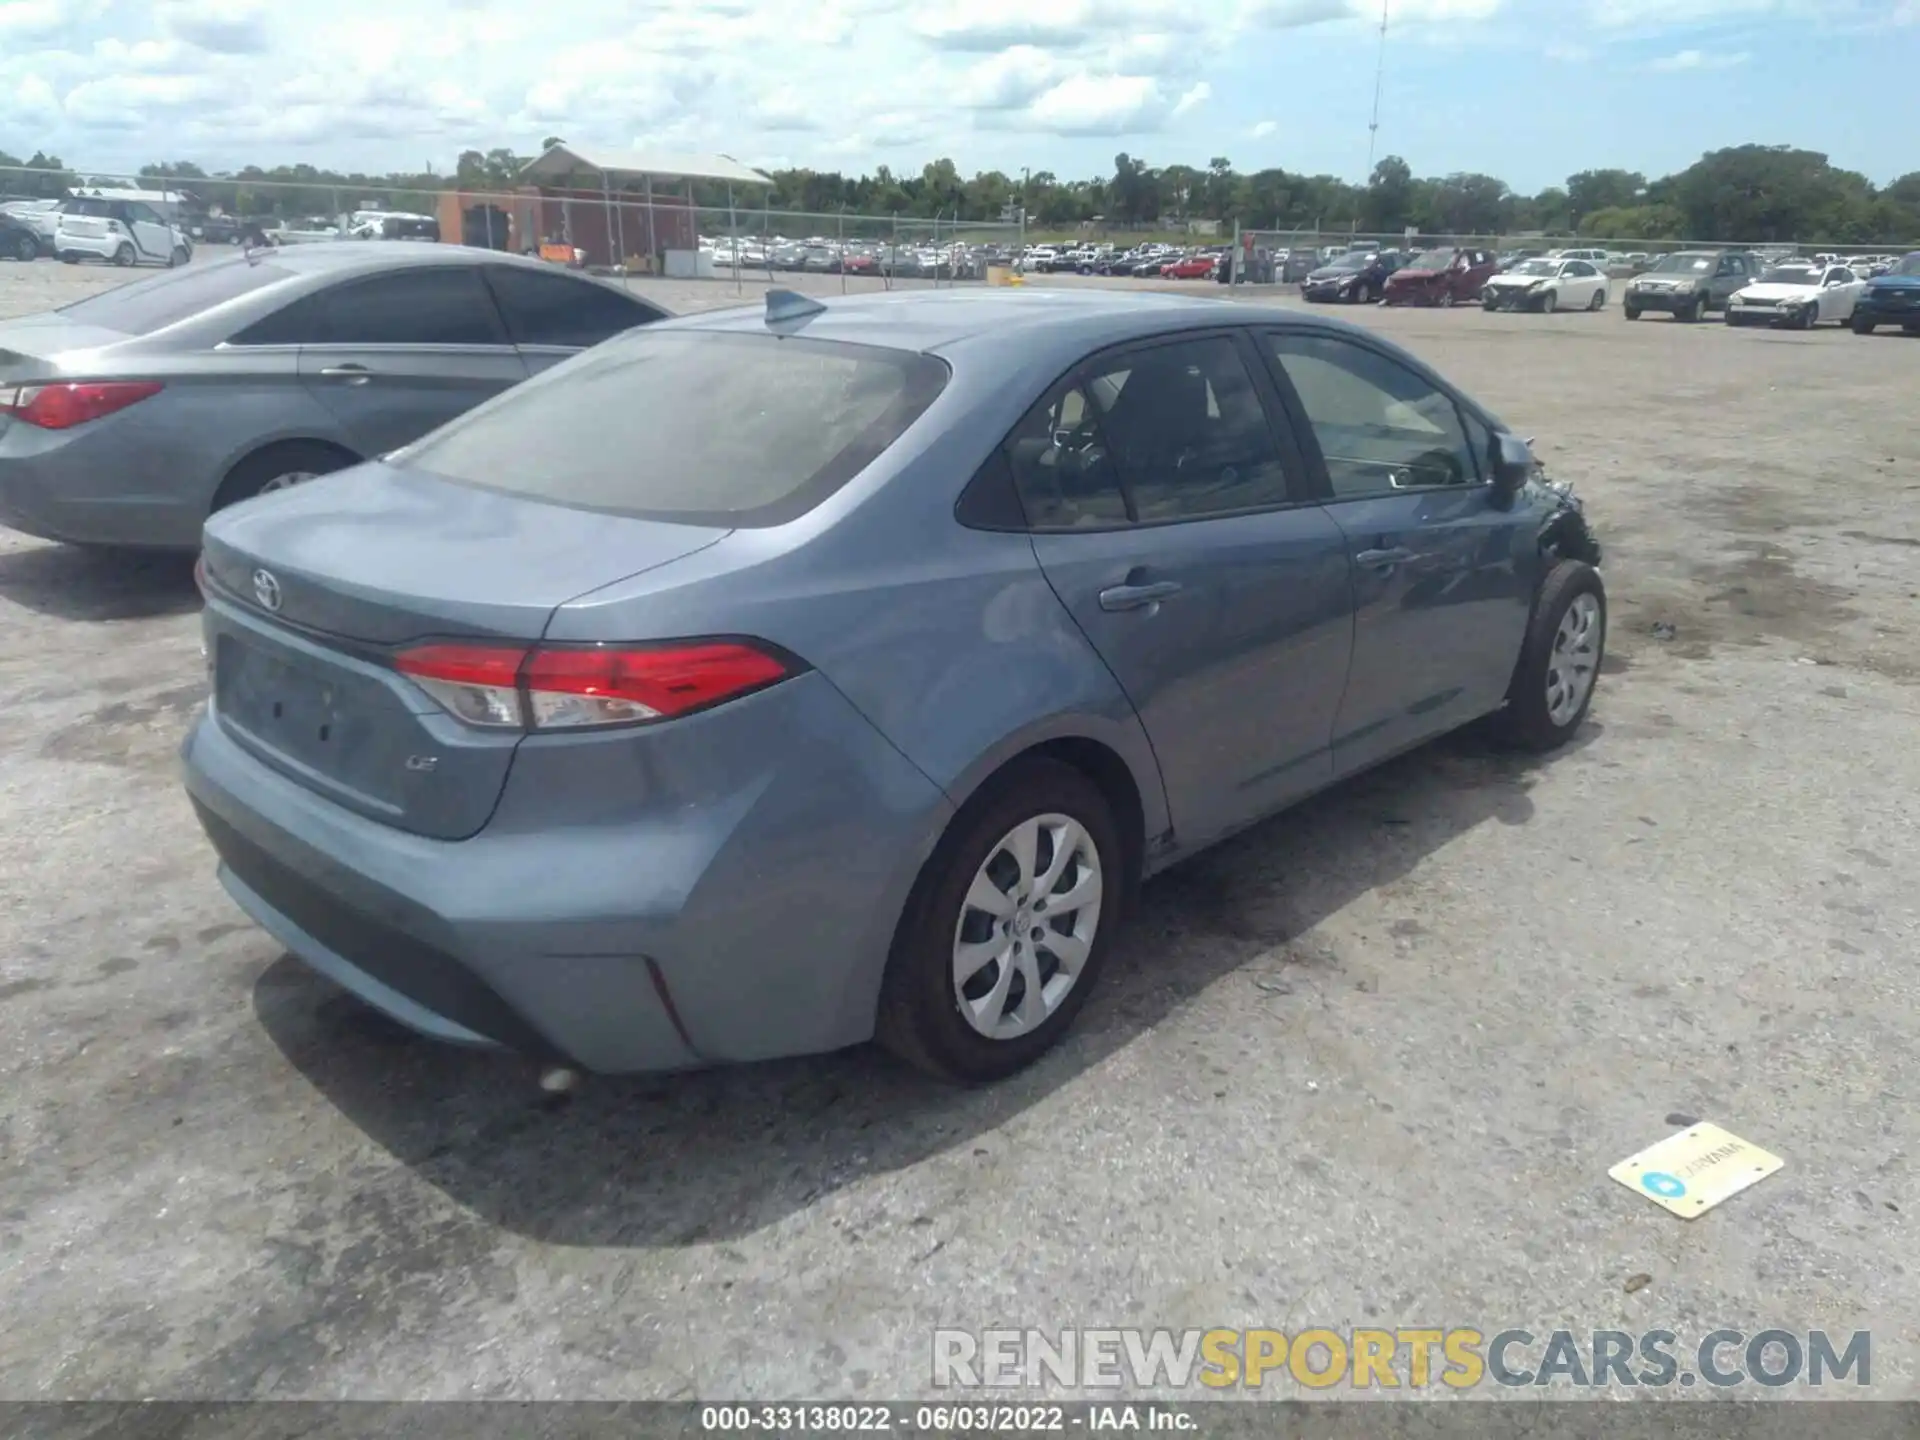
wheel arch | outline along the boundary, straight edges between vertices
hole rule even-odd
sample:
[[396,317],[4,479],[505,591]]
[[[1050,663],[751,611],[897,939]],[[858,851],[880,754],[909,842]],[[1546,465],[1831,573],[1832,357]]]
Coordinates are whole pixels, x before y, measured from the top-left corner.
[[1128,848],[1124,861],[1129,886],[1139,883],[1151,844],[1171,827],[1157,764],[1136,721],[1131,735],[1115,732],[1118,727],[1082,721],[1060,720],[1006,741],[981,758],[948,791],[956,817],[1015,765],[1036,758],[1051,758],[1080,771],[1097,786],[1112,807]]
[[215,490],[209,510],[216,511],[232,501],[228,494],[236,479],[245,469],[277,451],[307,447],[323,449],[342,457],[348,465],[361,463],[363,457],[336,438],[310,433],[290,433],[251,443],[248,447],[229,457]]

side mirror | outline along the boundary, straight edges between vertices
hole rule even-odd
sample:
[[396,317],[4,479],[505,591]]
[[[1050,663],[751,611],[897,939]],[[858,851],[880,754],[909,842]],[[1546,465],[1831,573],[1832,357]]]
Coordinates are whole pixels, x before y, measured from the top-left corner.
[[1490,448],[1491,486],[1496,504],[1503,509],[1510,506],[1535,472],[1535,459],[1527,440],[1503,431],[1494,436]]

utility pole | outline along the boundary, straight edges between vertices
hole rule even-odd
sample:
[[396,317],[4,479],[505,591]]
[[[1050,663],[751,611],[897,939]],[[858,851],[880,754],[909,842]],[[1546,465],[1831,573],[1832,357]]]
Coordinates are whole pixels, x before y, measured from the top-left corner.
[[1366,177],[1369,182],[1373,173],[1377,143],[1384,72],[1384,66],[1391,0],[1382,0],[1382,9],[1380,25],[1376,71],[1376,83],[1369,129],[1369,146]]

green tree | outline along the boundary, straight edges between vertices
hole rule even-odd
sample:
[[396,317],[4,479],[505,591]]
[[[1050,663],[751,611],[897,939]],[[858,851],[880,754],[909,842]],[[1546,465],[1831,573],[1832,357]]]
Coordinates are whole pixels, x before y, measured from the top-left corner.
[[1646,189],[1646,177],[1638,172],[1613,169],[1583,171],[1568,177],[1566,188],[1570,218],[1576,223],[1593,211],[1611,207],[1630,207],[1640,203]]

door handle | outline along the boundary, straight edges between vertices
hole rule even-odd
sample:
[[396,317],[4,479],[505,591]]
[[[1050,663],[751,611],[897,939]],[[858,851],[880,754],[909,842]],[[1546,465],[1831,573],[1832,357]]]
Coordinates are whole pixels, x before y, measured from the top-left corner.
[[365,385],[372,377],[372,372],[362,365],[349,363],[336,366],[323,367],[319,372],[321,377],[341,381],[351,385]]
[[1362,566],[1388,568],[1415,559],[1414,551],[1403,547],[1363,549],[1354,556],[1355,561]]
[[1124,584],[1106,588],[1099,592],[1099,602],[1102,609],[1111,613],[1145,608],[1180,592],[1182,586],[1177,582],[1163,581],[1143,584]]

